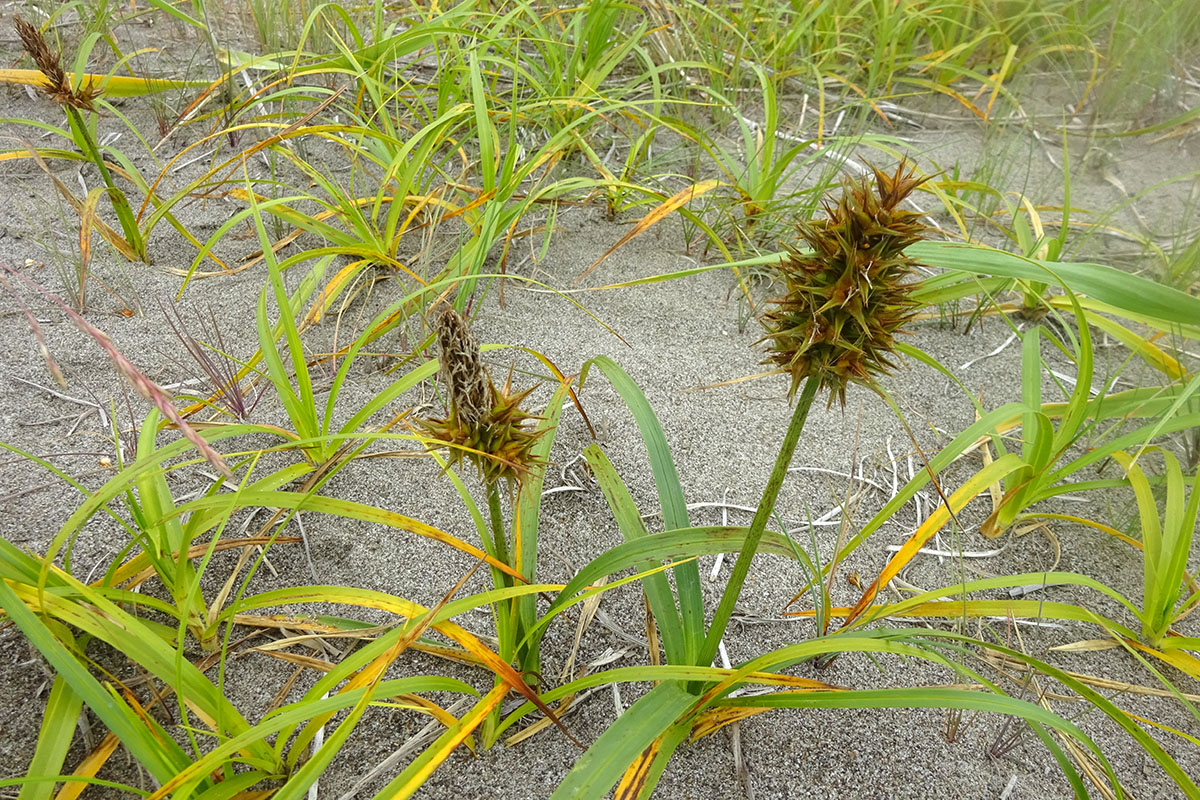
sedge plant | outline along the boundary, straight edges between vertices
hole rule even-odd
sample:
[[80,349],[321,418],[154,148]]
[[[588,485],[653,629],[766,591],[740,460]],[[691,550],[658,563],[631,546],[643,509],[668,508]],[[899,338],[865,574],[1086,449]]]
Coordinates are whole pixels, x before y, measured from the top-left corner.
[[[1137,458],[1122,451],[1113,454],[1114,458],[1123,468],[1137,501],[1140,544],[1143,556],[1144,595],[1139,617],[1143,639],[1152,647],[1163,649],[1189,648],[1194,650],[1200,647],[1200,638],[1181,636],[1171,631],[1175,622],[1193,611],[1200,601],[1200,589],[1187,571],[1192,542],[1200,513],[1200,469],[1191,479],[1191,493],[1187,493],[1184,474],[1176,457],[1166,449],[1155,447],[1142,450]],[[1152,451],[1159,451],[1163,457],[1165,490],[1164,510],[1160,519],[1159,504],[1148,477],[1139,462],[1140,456]]]
[[[1144,447],[1158,436],[1192,429],[1200,420],[1186,409],[1187,400],[1200,386],[1196,378],[1170,392],[1152,387],[1092,396],[1093,345],[1081,302],[1068,290],[1067,296],[1075,301],[1075,333],[1063,319],[1058,327],[1067,332],[1067,343],[1051,340],[1074,359],[1078,372],[1064,402],[1048,403],[1042,397],[1044,366],[1039,346],[1050,333],[1041,325],[1025,333],[1021,374],[1022,400],[988,410],[977,404],[979,419],[928,459],[927,468],[909,481],[837,552],[832,564],[841,562],[884,525],[922,488],[983,441],[998,450],[978,471],[966,478],[913,532],[851,607],[821,610],[843,620],[841,631],[857,630],[883,617],[939,617],[957,619],[996,616],[1080,621],[1098,625],[1115,640],[1160,659],[1199,679],[1200,661],[1175,645],[1186,640],[1162,633],[1196,601],[1182,598],[1177,587],[1184,581],[1189,542],[1182,531],[1189,526],[1182,477],[1168,458],[1169,518],[1157,527],[1150,521],[1148,503],[1153,503],[1145,477],[1134,464],[1125,478],[1089,474],[1110,458],[1124,464],[1131,460],[1125,451]],[[1097,530],[1146,551],[1146,598],[1141,606],[1097,579],[1070,572],[1027,573],[967,581],[896,602],[878,603],[880,593],[940,530],[952,523],[974,498],[994,491],[993,509],[980,530],[984,536],[995,537],[1010,531],[1018,535],[1049,523],[1078,525]],[[1070,492],[1109,490],[1133,484],[1142,510],[1143,542],[1093,519],[1042,509],[1043,502]],[[971,598],[972,593],[1044,584],[1073,585],[1116,601],[1144,626],[1141,636],[1118,620],[1085,605],[1042,600]],[[1004,437],[1019,428],[1020,448],[1008,449]],[[934,366],[938,365],[913,347],[904,350]],[[816,612],[798,611],[788,615],[811,616]],[[1175,768],[1159,759],[1170,772]]]
[[[145,203],[157,206],[153,222],[163,218],[191,243],[200,244],[170,211],[180,197],[166,203],[152,191],[133,160],[111,145],[101,145],[97,127],[100,114],[120,119],[152,156],[152,151],[136,128],[108,98],[152,95],[171,90],[210,87],[208,80],[177,80],[117,74],[94,74],[84,71],[88,57],[100,34],[92,32],[81,43],[73,72],[64,68],[62,55],[48,43],[41,29],[16,16],[14,23],[21,45],[34,62],[36,69],[0,69],[0,83],[19,84],[36,90],[62,108],[68,121],[66,129],[37,120],[13,119],[4,121],[39,129],[68,143],[68,148],[28,146],[0,153],[0,160],[32,158],[54,182],[57,190],[80,217],[81,248],[87,248],[93,228],[129,261],[148,261],[147,241],[152,225],[142,225],[123,188],[115,180],[119,178],[145,195]],[[92,164],[104,185],[93,189],[81,200],[45,165],[45,158]],[[112,230],[98,215],[98,207],[106,195],[121,231]],[[172,5],[158,4],[174,11]]]
[[[545,465],[569,382],[564,381],[540,417],[527,412],[522,406],[536,387],[513,391],[511,372],[503,387],[497,387],[482,361],[481,350],[465,319],[449,305],[440,305],[434,312],[441,375],[447,393],[447,417],[416,420],[428,448],[448,450],[445,468],[477,523],[485,553],[511,568],[508,572],[492,567],[492,577],[496,590],[512,589],[518,581],[532,585],[536,573],[537,533]],[[515,661],[522,673],[539,673],[537,650],[527,639],[535,620],[534,595],[518,594],[493,605],[500,656],[508,662]],[[474,467],[486,494],[486,520],[461,480],[451,470],[464,462]],[[486,746],[494,742],[499,713],[498,706],[489,714],[484,733]],[[511,514],[511,536],[504,523],[502,495],[506,495]]]
[[701,655],[711,661],[741,590],[755,550],[772,512],[811,404],[821,388],[828,390],[830,405],[836,397],[844,406],[846,387],[852,382],[876,387],[876,377],[894,367],[895,336],[916,311],[918,304],[911,298],[913,262],[903,251],[919,239],[923,230],[918,213],[900,208],[900,204],[923,182],[903,160],[892,175],[873,169],[874,182],[848,186],[837,205],[826,205],[827,219],[799,224],[800,234],[813,252],[795,252],[780,265],[787,291],[763,318],[771,348],[769,361],[790,378],[789,399],[801,392],[770,479],[715,615]]
[[73,141],[96,168],[106,188],[112,208],[121,225],[126,251],[142,261],[148,261],[146,243],[138,226],[132,209],[123,191],[116,185],[96,142],[94,133],[84,112],[95,112],[94,102],[100,91],[93,78],[77,85],[62,67],[60,54],[52,50],[39,29],[19,17],[14,17],[14,26],[24,49],[33,60],[42,76],[40,87],[42,93],[62,107],[65,112]]
[[[554,793],[554,798],[603,798],[615,788],[618,798],[649,798],[673,753],[690,734],[697,739],[733,721],[772,708],[853,708],[861,705],[987,709],[1025,718],[1057,759],[1078,793],[1086,791],[1051,730],[1081,742],[1097,759],[1106,776],[1116,781],[1101,751],[1076,726],[1038,706],[1005,696],[992,682],[963,665],[962,649],[975,643],[953,634],[905,630],[857,631],[786,646],[729,669],[710,666],[745,580],[746,570],[758,551],[805,561],[789,539],[765,529],[807,414],[821,388],[837,399],[848,384],[873,380],[889,367],[895,334],[915,310],[901,282],[911,268],[901,249],[919,230],[911,217],[894,207],[918,181],[902,166],[893,174],[875,173],[875,187],[855,185],[830,212],[830,220],[805,227],[819,254],[793,253],[791,293],[781,298],[767,319],[773,361],[792,379],[793,396],[800,396],[771,478],[750,528],[690,527],[676,468],[661,425],[636,384],[618,365],[603,355],[587,363],[605,374],[631,411],[647,447],[666,530],[650,535],[626,486],[598,444],[583,452],[626,541],[595,559],[574,576],[530,631],[534,643],[563,610],[619,585],[640,581],[662,643],[663,664],[653,657],[649,666],[616,668],[582,676],[541,695],[542,702],[569,701],[585,688],[627,681],[653,681],[655,685],[594,742]],[[853,650],[902,654],[937,663],[993,691],[975,692],[947,689],[855,691],[778,671],[813,658]],[[695,557],[740,549],[739,557],[711,625],[706,626]],[[1063,679],[1117,721],[1122,711],[1070,676],[1018,652],[1004,649],[1005,654]],[[778,689],[750,698],[731,697],[731,692],[750,683]],[[535,709],[530,702],[503,718],[501,733]],[[1130,733],[1152,752],[1156,744],[1132,723]],[[631,567],[636,574],[601,586],[598,581]],[[804,323],[812,325],[808,337],[798,328]],[[673,570],[673,589],[665,570]]]
[[[892,175],[875,169],[870,182],[851,185],[838,202],[827,207],[829,219],[800,226],[812,252],[794,252],[782,268],[788,291],[764,318],[771,360],[790,381],[789,396],[796,400],[792,418],[754,518],[749,528],[694,528],[689,525],[678,477],[660,425],[634,382],[611,360],[601,357],[589,362],[603,371],[632,410],[649,452],[667,531],[649,535],[627,489],[597,444],[584,452],[627,541],[595,560],[574,577],[536,626],[538,636],[560,611],[608,587],[595,588],[594,581],[623,568],[635,567],[662,640],[665,664],[614,670],[579,679],[543,695],[545,701],[567,696],[586,686],[621,680],[655,680],[659,683],[601,735],[560,786],[553,797],[600,797],[609,792],[621,771],[617,797],[649,797],[673,752],[690,733],[699,737],[748,712],[731,711],[743,707],[842,707],[858,703],[966,707],[980,698],[960,696],[955,690],[918,692],[851,692],[816,680],[774,674],[784,666],[845,650],[904,652],[961,671],[965,668],[938,652],[940,646],[901,630],[817,639],[777,650],[730,669],[711,667],[753,559],[760,550],[803,559],[784,536],[765,530],[809,411],[821,389],[840,400],[850,382],[871,385],[893,365],[896,335],[918,307],[909,295],[912,263],[902,252],[921,235],[914,213],[898,209],[899,203],[921,182],[903,162]],[[736,549],[740,552],[711,622],[706,626],[695,556]],[[1035,719],[1031,707],[1007,697],[989,695],[1007,711],[1028,718],[1051,749],[1058,752],[1044,725],[1065,731],[1062,720],[1043,715]],[[789,687],[751,703],[729,698],[728,693],[750,681]],[[528,703],[503,721],[504,729],[532,710]],[[674,592],[663,573],[662,558],[672,558]],[[1069,735],[1088,741],[1073,729]]]
[[[854,622],[832,635],[773,651],[728,671],[710,667],[751,563],[758,551],[804,559],[788,539],[765,529],[809,408],[822,386],[837,400],[851,382],[872,386],[877,376],[889,368],[896,352],[920,352],[899,346],[893,338],[920,305],[907,278],[912,263],[903,252],[920,235],[915,213],[896,208],[919,180],[901,166],[892,176],[875,170],[875,186],[852,186],[824,220],[800,228],[813,251],[788,253],[782,269],[789,290],[764,318],[772,348],[770,358],[791,380],[789,395],[800,397],[770,480],[750,528],[694,528],[689,525],[678,478],[660,425],[631,378],[607,358],[593,360],[631,407],[650,454],[667,531],[649,535],[626,488],[597,444],[584,452],[627,540],[577,573],[535,628],[537,635],[562,610],[600,591],[594,582],[623,568],[635,568],[663,642],[664,665],[613,670],[573,681],[541,696],[545,702],[567,697],[586,687],[618,680],[653,680],[659,683],[601,735],[560,786],[554,797],[600,797],[609,792],[621,771],[617,797],[649,797],[673,752],[690,733],[698,738],[752,708],[886,706],[987,707],[1025,719],[1052,752],[1080,796],[1087,792],[1049,729],[1067,734],[1062,718],[1033,714],[1033,706],[1003,695],[997,687],[963,664],[967,648],[982,646],[1021,661],[1036,672],[1062,680],[1065,672],[1017,651],[951,634],[862,628],[879,613],[863,616],[884,575],[856,609],[831,609]],[[778,669],[802,661],[855,650],[902,653],[935,662],[997,693],[964,697],[955,690],[886,690],[858,692],[803,679],[773,675]],[[934,592],[899,605],[898,615],[1041,615],[1098,621],[1091,610],[1037,600],[942,602],[947,596],[1045,580],[1069,582],[1099,591],[1132,609],[1130,602],[1098,582],[1069,572],[987,579]],[[906,559],[973,497],[1023,466],[1015,452],[1002,457],[952,495],[893,560]],[[1071,677],[1070,689],[1120,725],[1185,792],[1199,791],[1183,767],[1109,700]],[[705,626],[694,556],[739,549],[739,557],[710,625]],[[728,695],[744,683],[778,681],[790,689],[749,700]],[[1088,405],[1086,391],[1074,405],[1056,412],[1070,418],[1100,413],[1098,405]],[[909,488],[867,527],[873,530],[912,494]],[[1011,419],[1019,405],[985,416],[984,426]],[[921,485],[949,463],[942,453],[932,461]],[[503,721],[502,730],[533,710],[528,703]],[[1100,751],[1080,731],[1067,733],[1097,755]],[[1115,621],[1101,623],[1126,639],[1135,637]],[[1106,780],[1114,787],[1120,784],[1100,754]],[[663,558],[674,572],[674,592],[663,574]],[[1175,657],[1169,662],[1187,669],[1189,664]]]
[[[251,481],[259,450],[232,466],[245,477],[232,491],[219,480],[198,498],[184,502],[172,496],[164,465],[196,447],[214,454],[211,444],[230,437],[272,433],[294,441],[297,434],[263,425],[201,424],[191,434],[203,447],[185,438],[158,447],[159,411],[152,412],[142,428],[136,460],[125,465],[99,490],[91,492],[57,472],[86,496],[40,558],[0,541],[0,591],[6,618],[16,623],[58,672],[49,716],[28,774],[18,781],[37,797],[58,778],[67,753],[57,723],[87,704],[159,783],[158,797],[272,784],[280,797],[301,797],[312,787],[370,706],[390,701],[433,715],[449,728],[455,745],[425,753],[402,777],[411,793],[513,688],[550,716],[554,716],[509,663],[449,620],[452,615],[496,598],[473,599],[440,615],[395,596],[345,587],[300,586],[249,596],[245,594],[264,554],[238,583],[243,564],[255,550],[284,540],[274,522],[286,522],[300,511],[372,522],[448,544],[523,583],[523,575],[485,552],[421,522],[384,509],[317,494],[357,449],[331,464],[294,463]],[[371,607],[407,619],[331,669],[299,700],[283,704],[252,726],[225,695],[223,680],[235,625],[262,623],[252,612],[281,605],[333,602]],[[458,719],[414,691],[474,692],[460,682],[435,676],[385,681],[382,673],[410,647],[424,647],[419,639],[428,628],[454,641],[453,653],[502,675],[500,686],[479,706],[485,711]],[[89,519],[106,512],[130,533],[129,543],[96,583],[85,586],[72,575],[71,545]],[[127,655],[159,684],[149,706],[121,683],[113,693],[89,673],[85,647],[90,640],[101,641]],[[438,362],[411,371],[358,413],[350,433],[339,438],[363,446],[387,434],[357,430],[374,412],[433,373]],[[179,746],[161,724],[136,721],[145,709],[171,699],[189,734]],[[201,584],[215,552],[240,547],[243,559],[218,592]],[[279,508],[254,537],[229,536],[230,522],[245,509]],[[215,685],[188,659],[188,637],[202,645],[206,660],[222,665]],[[76,774],[88,781],[116,749],[105,743]],[[167,598],[137,593],[138,587],[154,577],[162,583]],[[277,367],[267,375],[281,377],[294,400],[301,402],[277,352]],[[354,632],[362,623],[325,618],[326,630]],[[323,741],[323,730],[340,709],[350,712]],[[128,522],[109,507],[124,499]],[[200,745],[211,734],[221,743],[216,749]],[[531,598],[546,587],[520,587]],[[281,488],[296,481],[304,481],[297,491]],[[64,555],[64,570],[55,566],[58,555]],[[163,415],[171,405],[162,394]],[[172,411],[184,431],[192,430]],[[194,459],[169,469],[195,465]],[[352,363],[356,347],[342,364]]]

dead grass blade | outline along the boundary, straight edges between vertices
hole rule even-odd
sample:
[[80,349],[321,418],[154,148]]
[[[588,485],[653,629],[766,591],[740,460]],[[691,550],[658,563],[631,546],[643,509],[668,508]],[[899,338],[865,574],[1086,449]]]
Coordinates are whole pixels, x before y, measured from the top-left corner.
[[22,296],[15,291],[5,275],[0,272],[0,280],[11,296],[15,299],[32,331],[38,345],[39,352],[52,376],[60,387],[65,389],[68,384],[57,362],[50,352],[39,324],[24,302]]
[[336,667],[335,663],[322,659],[305,655],[261,647],[252,648],[249,652],[258,652],[305,669],[312,669],[322,673],[328,673]]
[[[1200,695],[1186,693],[1140,685],[1087,674],[1063,670],[1064,674],[1094,688],[1135,695],[1171,698],[1181,696],[1192,702],[1200,702]],[[1020,676],[1029,671],[1028,665],[1002,653],[988,651],[983,655],[984,660],[998,668],[1002,667],[1009,671],[1014,671]],[[1120,646],[1111,640],[1096,640],[1112,647]],[[1060,646],[1049,649],[1062,651],[1072,649],[1068,646]],[[1100,649],[1095,647],[1088,647],[1089,650]]]
[[[88,215],[85,211],[85,203],[80,201],[74,194],[50,169],[36,148],[29,142],[22,140],[30,156],[51,180],[58,191],[80,218],[82,226],[88,220],[104,238],[129,261],[138,261],[140,258],[134,246],[123,236],[105,223],[94,213]],[[97,188],[92,193],[105,191]],[[84,235],[81,230],[81,242]]]
[[[72,777],[83,778],[93,778],[107,762],[120,744],[119,738],[114,734],[109,732],[97,747],[85,757],[76,769],[71,773]],[[55,800],[76,800],[89,785],[86,781],[69,781],[55,796]]]
[[285,703],[287,699],[299,678],[303,675],[305,671],[303,667],[298,667],[279,689],[268,706],[264,713],[264,717],[271,714]]
[[82,312],[86,307],[85,300],[88,274],[92,248],[92,228],[99,222],[97,210],[100,198],[105,194],[105,188],[97,187],[89,192],[83,203],[80,215],[79,246],[80,258],[78,282],[79,288],[79,307]]
[[[264,630],[271,629],[283,631],[312,631],[312,638],[336,638],[340,637],[369,639],[391,628],[384,626],[346,629],[323,623],[315,619],[286,616],[267,616],[248,614],[236,614],[233,619],[234,624],[257,628]],[[487,667],[485,661],[473,654],[460,648],[417,641],[409,645],[412,649],[454,662],[474,667]],[[297,641],[303,637],[295,637]]]
[[[603,597],[602,593],[597,593],[584,601],[576,628],[571,650],[567,660],[560,674],[560,681],[564,680],[573,673],[576,659],[583,635],[593,622]],[[598,588],[606,583],[608,579],[603,579],[589,588]]]
[[695,198],[721,185],[721,181],[710,179],[693,185],[682,190],[653,209],[634,225],[632,229],[574,280],[576,286],[617,250]]
[[[213,544],[195,545],[188,549],[186,557],[190,560],[204,556],[211,546],[214,553],[237,548],[263,546],[273,543],[293,543],[301,541],[300,537],[280,537],[259,536],[253,537],[220,540]],[[150,560],[148,556],[143,553],[118,568],[111,581],[111,585],[127,589],[133,589],[156,574],[154,567],[141,567]],[[176,551],[169,556],[173,562],[178,562],[179,555]],[[92,586],[99,586],[103,579],[91,583]]]

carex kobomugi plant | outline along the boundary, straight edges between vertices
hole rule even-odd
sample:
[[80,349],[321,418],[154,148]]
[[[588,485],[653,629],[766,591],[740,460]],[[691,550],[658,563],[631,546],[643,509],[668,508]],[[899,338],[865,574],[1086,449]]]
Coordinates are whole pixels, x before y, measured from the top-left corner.
[[[711,667],[759,546],[766,540],[772,552],[786,552],[785,538],[765,533],[810,408],[822,388],[843,403],[848,383],[864,384],[889,400],[877,379],[896,365],[896,338],[917,307],[908,294],[920,285],[911,279],[914,263],[903,251],[921,236],[915,217],[898,206],[922,182],[904,160],[891,175],[875,169],[866,179],[847,183],[839,200],[826,202],[827,219],[800,225],[801,236],[812,250],[781,253],[780,272],[787,290],[761,318],[770,347],[769,360],[792,379],[788,398],[796,402],[775,463],[749,529],[738,529],[740,551],[713,618],[696,647],[671,646],[667,635],[676,624],[684,631],[676,640],[688,639],[690,597],[682,562],[675,562],[675,598],[655,599],[670,591],[663,578],[663,593],[656,588],[657,574],[642,578],[668,655],[669,678],[657,664],[640,675],[657,684],[623,713],[589,748],[554,794],[553,799],[608,796],[618,772],[623,772],[615,797],[648,797],[674,750],[690,735],[698,739],[708,728],[707,708],[723,713],[745,701],[728,695],[756,670],[769,670],[853,650],[873,650],[884,638],[817,638],[749,659],[724,674],[714,674]],[[637,388],[605,358],[595,359],[634,411],[649,451],[665,519],[675,519],[660,536],[646,533],[630,494],[598,447],[589,447],[588,462],[610,501],[627,541],[626,561],[606,555],[581,570],[562,591],[541,620],[545,622],[567,605],[562,601],[620,567],[655,568],[657,558],[698,555],[729,529],[693,529],[688,522],[681,488],[661,430]],[[795,707],[841,706],[845,700],[829,699],[843,689],[818,682],[797,690],[807,698]],[[582,685],[575,681],[542,695],[555,700]],[[764,708],[802,695],[757,696]],[[978,697],[939,695],[935,702],[952,705]],[[934,651],[905,642],[905,652],[921,657]],[[670,543],[654,550],[650,543],[658,536],[670,537]],[[862,700],[876,705],[885,697],[873,693]],[[1013,704],[1012,708],[1023,715],[1035,707]],[[902,703],[912,701],[906,689]],[[812,566],[813,559],[795,555]]]
[[[533,519],[522,520],[524,485],[526,481],[540,494],[540,475],[545,461],[534,448],[553,427],[552,420],[526,412],[521,406],[537,386],[514,392],[511,371],[502,389],[497,387],[482,361],[480,348],[465,319],[450,305],[440,305],[432,316],[439,349],[440,369],[447,396],[448,413],[444,419],[418,419],[430,449],[448,447],[447,471],[465,461],[474,466],[487,494],[488,523],[478,525],[486,552],[513,568],[513,573],[532,580],[536,551],[530,553],[531,537],[536,537],[536,511],[525,514]],[[534,617],[531,602],[515,596],[492,604],[500,653],[506,661],[516,660],[521,670],[537,673],[536,649],[525,644]],[[501,505],[500,484],[507,484],[509,506],[512,512],[512,536],[506,533]],[[484,723],[484,742],[491,745],[500,719],[499,705]],[[494,587],[500,590],[514,587],[513,575],[492,569]],[[460,482],[459,491],[470,505],[474,505]]]
[[[51,48],[40,30],[17,15],[13,20],[14,27],[24,49],[42,74],[43,79],[38,88],[46,96],[65,110],[73,141],[95,166],[104,184],[107,193],[124,235],[124,240],[114,241],[114,245],[131,260],[140,260],[148,263],[146,243],[124,192],[116,185],[83,112],[96,113],[95,102],[102,92],[92,78],[77,86],[63,68],[61,54]],[[88,222],[84,219],[81,223],[86,226]]]
[[698,663],[708,664],[715,655],[789,467],[812,403],[820,389],[828,390],[830,406],[835,398],[844,406],[846,387],[853,382],[879,390],[876,379],[895,368],[896,337],[921,305],[910,296],[919,283],[912,280],[915,263],[903,250],[923,237],[918,213],[900,208],[902,202],[926,180],[903,158],[891,175],[875,167],[859,181],[847,181],[837,202],[825,201],[826,219],[798,222],[799,234],[812,252],[790,249],[778,267],[786,292],[769,302],[772,307],[761,316],[770,350],[765,363],[773,363],[790,378],[789,400],[797,402],[771,475],[711,625]]

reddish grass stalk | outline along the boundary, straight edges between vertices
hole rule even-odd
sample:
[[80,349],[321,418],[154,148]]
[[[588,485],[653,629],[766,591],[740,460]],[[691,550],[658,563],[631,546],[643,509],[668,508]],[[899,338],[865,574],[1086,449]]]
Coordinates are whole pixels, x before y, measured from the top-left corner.
[[198,321],[200,334],[210,341],[207,346],[196,339],[188,328],[183,317],[175,306],[159,301],[166,319],[192,359],[200,369],[212,388],[210,401],[218,404],[241,421],[246,421],[265,392],[260,392],[255,396],[244,391],[239,376],[242,364],[230,356],[215,316],[210,307],[208,322],[198,311],[196,316]]
[[66,388],[67,383],[60,367],[50,352],[40,327],[36,319],[29,310],[19,293],[14,289],[6,277],[0,273],[0,280],[4,285],[7,291],[14,297],[27,321],[37,341],[39,352],[46,364],[48,369],[60,387]]
[[232,479],[233,475],[220,454],[215,450],[193,429],[186,422],[174,407],[171,395],[152,381],[136,368],[116,347],[105,333],[89,323],[59,298],[34,281],[0,262],[0,268],[21,279],[61,308],[79,329],[93,338],[107,354],[118,372],[131,383],[136,392],[152,404],[203,456],[218,472],[228,479]]

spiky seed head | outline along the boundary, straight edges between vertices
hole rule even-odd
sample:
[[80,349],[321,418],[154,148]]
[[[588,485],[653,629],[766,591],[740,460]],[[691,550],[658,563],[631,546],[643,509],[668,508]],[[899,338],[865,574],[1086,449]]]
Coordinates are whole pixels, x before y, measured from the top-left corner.
[[895,336],[921,305],[911,298],[914,261],[903,254],[903,249],[921,239],[925,226],[919,222],[920,213],[899,208],[900,203],[927,179],[914,177],[914,168],[903,159],[891,175],[872,166],[873,176],[845,183],[838,202],[825,201],[826,219],[798,223],[799,234],[813,252],[791,251],[779,266],[787,293],[771,301],[774,307],[761,317],[771,349],[767,360],[791,376],[790,399],[806,378],[816,379],[830,392],[829,403],[836,397],[844,406],[846,386],[851,382],[870,384],[894,368]]
[[505,480],[518,483],[536,467],[541,465],[532,452],[534,447],[544,432],[526,424],[540,418],[524,411],[520,406],[537,387],[518,392],[512,390],[511,372],[502,389],[498,389],[483,366],[478,345],[464,319],[453,308],[443,307],[434,318],[440,353],[442,374],[447,388],[450,409],[447,418],[417,420],[425,432],[441,446],[449,446],[448,466],[456,466],[465,459],[475,465],[482,481],[489,485]]
[[27,22],[17,15],[14,19],[14,26],[24,48],[46,80],[40,88],[43,93],[61,105],[66,105],[85,110],[94,110],[93,100],[100,95],[100,90],[91,82],[78,89],[73,87],[70,79],[61,66],[61,55],[52,50],[39,29]]

